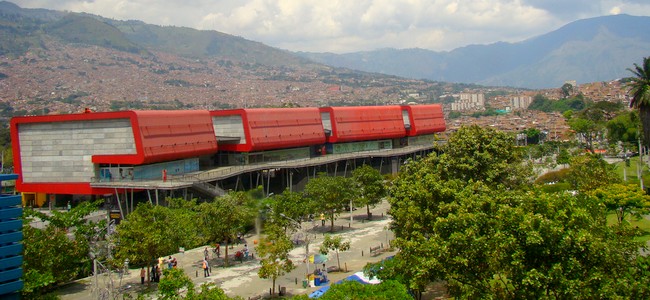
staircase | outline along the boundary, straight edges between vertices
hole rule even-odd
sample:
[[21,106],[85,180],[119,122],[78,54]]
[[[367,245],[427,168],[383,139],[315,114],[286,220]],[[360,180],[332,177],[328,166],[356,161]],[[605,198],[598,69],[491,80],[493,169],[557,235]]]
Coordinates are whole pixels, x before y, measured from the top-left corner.
[[192,183],[192,188],[198,192],[205,195],[212,197],[220,197],[225,195],[226,191],[214,185],[208,183],[196,181]]

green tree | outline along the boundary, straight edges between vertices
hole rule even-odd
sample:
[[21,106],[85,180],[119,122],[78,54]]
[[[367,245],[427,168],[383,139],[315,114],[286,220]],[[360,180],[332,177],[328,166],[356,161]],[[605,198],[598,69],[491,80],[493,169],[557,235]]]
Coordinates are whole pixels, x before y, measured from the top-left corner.
[[[639,245],[633,242],[631,233],[620,235],[604,223],[604,213],[599,202],[581,194],[576,196],[567,193],[555,194],[533,194],[489,188],[480,181],[457,187],[452,201],[437,201],[437,209],[432,205],[412,207],[411,212],[421,212],[422,218],[429,218],[431,222],[419,224],[418,232],[411,232],[408,239],[398,236],[396,244],[402,250],[396,258],[408,260],[410,268],[416,268],[417,272],[429,276],[429,280],[444,279],[447,283],[451,296],[467,298],[497,298],[501,299],[550,297],[559,298],[591,297],[617,288],[617,278],[627,272],[627,268],[635,257]],[[399,207],[418,205],[406,199],[400,199],[407,202]]]
[[213,283],[205,283],[201,285],[200,292],[185,298],[188,300],[228,300],[232,299],[237,300],[243,300],[243,298],[237,296],[232,298],[226,295],[224,291]]
[[569,83],[564,83],[566,84],[562,85],[561,89],[563,97],[563,98],[567,98],[572,95],[574,89],[573,85]]
[[191,299],[194,295],[194,284],[192,280],[189,276],[184,273],[183,269],[179,268],[174,268],[170,269],[163,269],[163,276],[160,281],[158,285],[158,292],[160,296],[160,299],[182,299],[181,294],[184,288],[187,293],[186,298]]
[[598,123],[597,123],[592,120],[580,117],[581,116],[573,116],[568,122],[570,128],[578,134],[584,138],[585,143],[586,147],[590,152],[594,153],[593,141],[596,136],[601,128]]
[[647,146],[650,141],[650,57],[643,57],[643,64],[640,66],[635,63],[633,69],[627,69],[633,73],[635,77],[630,78],[627,86],[629,87],[632,98],[630,103],[631,107],[638,109],[643,129],[644,142]]
[[229,265],[228,250],[228,245],[236,240],[237,234],[245,231],[246,227],[251,225],[258,213],[258,209],[254,200],[249,195],[244,192],[232,192],[222,197],[218,198],[214,201],[201,203],[197,208],[199,215],[198,221],[199,225],[199,229],[208,241],[217,242],[226,242],[224,261],[226,267]]
[[260,239],[260,243],[256,248],[258,256],[260,259],[261,268],[257,271],[260,278],[268,279],[272,279],[272,295],[275,295],[276,279],[296,268],[289,256],[289,252],[294,246],[285,233],[281,228],[274,226],[266,227],[266,236]]
[[115,240],[116,249],[114,254],[117,259],[122,261],[128,258],[132,265],[139,266],[151,265],[157,258],[173,253],[176,253],[181,246],[188,246],[179,244],[176,222],[173,212],[167,207],[159,206],[155,206],[149,203],[140,203],[132,213],[116,227]]
[[369,300],[382,300],[405,299],[412,299],[404,285],[396,281],[388,280],[375,285],[369,284],[364,285],[356,281],[345,281],[341,283],[332,285],[331,288],[319,299],[328,300],[350,299]]
[[331,235],[327,234],[325,238],[320,247],[319,252],[326,255],[331,251],[335,251],[337,258],[338,269],[341,270],[339,254],[340,251],[346,251],[350,249],[350,241],[344,241],[341,236],[337,236],[333,237]]
[[361,205],[365,205],[367,209],[367,214],[369,220],[371,217],[370,208],[375,206],[381,202],[382,198],[386,195],[387,191],[385,186],[383,177],[379,171],[366,164],[356,169],[352,173],[352,177],[356,183],[359,190],[359,196],[355,202]]
[[590,194],[599,199],[604,203],[608,211],[616,213],[618,224],[622,225],[627,215],[632,215],[638,218],[641,218],[643,214],[647,214],[650,207],[650,196],[649,196],[635,184],[612,184],[599,187],[591,192]]
[[308,198],[304,197],[302,193],[296,192],[292,192],[286,189],[283,193],[269,197],[265,200],[266,219],[276,225],[284,228],[286,233],[289,230],[294,231],[297,229],[302,217],[314,212],[314,207]]
[[563,165],[569,164],[571,157],[571,155],[568,150],[563,148],[564,149],[560,149],[558,154],[557,157],[557,163],[560,164],[565,164]]
[[574,190],[583,191],[593,190],[601,186],[614,183],[618,183],[621,180],[615,172],[614,166],[606,162],[601,156],[592,154],[586,154],[571,158],[569,171],[567,174],[567,180],[571,185]]
[[[469,170],[468,163],[487,159],[483,151],[459,151],[442,153],[439,158],[434,154],[424,159],[407,164],[391,187],[389,199],[391,207],[389,212],[393,219],[391,226],[396,237],[394,244],[400,249],[393,262],[387,263],[377,276],[388,280],[392,276],[414,291],[425,288],[428,282],[443,280],[451,296],[462,298],[514,299],[521,298],[611,298],[624,297],[629,294],[628,288],[642,279],[630,279],[640,244],[633,240],[634,230],[624,226],[614,228],[606,224],[606,210],[602,200],[583,192],[594,188],[593,182],[608,183],[611,175],[596,157],[586,155],[572,165],[575,177],[592,177],[574,185],[582,188],[575,195],[567,192],[549,193],[527,189],[525,184],[514,185],[501,182],[527,182],[526,177],[515,180],[493,175],[502,172],[502,167],[457,175],[449,170]],[[474,149],[464,143],[457,143],[472,137],[476,145],[506,145],[507,135],[485,134],[477,135],[471,132],[458,130],[463,137],[449,137],[449,145]],[[442,159],[447,155],[455,155],[454,161]],[[631,280],[622,285],[618,279],[623,277]],[[450,164],[441,165],[440,160]]]
[[[98,202],[83,202],[79,205],[74,207],[68,212],[53,211],[50,216],[26,207],[23,214],[23,254],[24,286],[22,293],[24,298],[38,298],[52,289],[58,284],[71,281],[91,273],[92,261],[89,256],[90,248],[89,241],[101,238],[104,234],[96,228],[105,228],[105,221],[97,222],[91,222],[84,219],[91,213],[97,210]],[[30,225],[35,220],[49,223],[44,229],[35,228]],[[69,237],[71,232],[74,237]]]
[[305,193],[308,199],[311,199],[316,207],[316,211],[320,211],[325,213],[327,217],[331,222],[330,232],[334,230],[334,220],[351,200],[355,197],[356,190],[354,186],[354,181],[350,178],[335,176],[326,176],[328,174],[320,173],[318,177],[312,179],[305,185]]
[[632,148],[634,144],[638,141],[639,135],[638,129],[640,125],[638,116],[638,112],[632,111],[620,114],[606,123],[607,131],[607,136],[610,143],[621,143],[623,149],[623,153],[627,153],[627,149]]
[[456,119],[461,117],[463,115],[458,111],[452,111],[448,114],[448,118],[451,119]]
[[[431,281],[436,271],[431,268],[418,267],[426,265],[428,262],[431,254],[420,248],[414,247],[407,251],[400,251],[392,259],[387,259],[377,263],[370,263],[364,266],[364,273],[373,278],[378,278],[385,282],[392,280],[399,282],[408,289],[415,299],[422,300],[423,293]],[[416,251],[418,254],[414,255]]]
[[489,128],[482,128],[476,125],[462,127],[449,137],[447,144],[442,146],[443,154],[438,159],[433,158],[431,163],[437,165],[437,171],[444,180],[458,179],[463,181],[476,180],[480,179],[487,183],[513,187],[518,186],[529,180],[531,173],[530,167],[523,164],[521,151],[515,147],[514,136]]

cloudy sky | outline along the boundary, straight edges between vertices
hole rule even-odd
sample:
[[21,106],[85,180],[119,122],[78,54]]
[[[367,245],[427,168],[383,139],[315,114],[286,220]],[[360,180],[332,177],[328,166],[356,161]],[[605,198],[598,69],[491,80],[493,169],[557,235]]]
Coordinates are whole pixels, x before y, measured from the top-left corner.
[[329,52],[340,53],[388,48],[421,48],[438,51],[449,50],[470,44],[486,44],[499,41],[516,42],[554,30],[570,22],[580,19],[621,13],[640,16],[650,16],[650,1],[646,0],[84,0],[8,0],[24,8],[42,8],[90,13],[121,20],[136,19],[150,24],[181,26],[207,30],[216,30],[292,51]]

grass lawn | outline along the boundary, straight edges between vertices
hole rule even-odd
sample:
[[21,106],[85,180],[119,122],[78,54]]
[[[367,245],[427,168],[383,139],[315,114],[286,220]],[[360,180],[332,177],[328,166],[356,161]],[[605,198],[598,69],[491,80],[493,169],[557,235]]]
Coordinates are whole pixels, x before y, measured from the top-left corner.
[[[624,162],[622,161],[612,164],[616,166],[615,170],[621,179],[625,178],[624,177],[624,168],[627,174],[627,182],[632,183],[637,183],[639,182],[637,174],[637,170],[639,166],[639,157],[638,156],[630,158],[630,166],[626,167]],[[646,167],[642,167],[642,176],[644,180],[644,185],[650,185],[650,170]]]
[[[647,242],[650,238],[650,220],[643,218],[638,219],[635,217],[627,215],[625,221],[630,223],[632,227],[637,227],[644,233],[640,236],[635,237],[635,241]],[[616,224],[617,220],[616,219],[616,213],[609,213],[607,216],[607,220],[608,224]]]
[[[627,183],[639,184],[639,180],[637,174],[637,170],[639,166],[639,157],[630,157],[630,166],[626,168],[625,162],[621,161],[613,164],[616,166],[616,171],[622,180],[625,167],[627,174]],[[643,235],[634,238],[635,240],[645,242],[650,241],[650,220],[645,218],[637,219],[635,217],[627,215],[625,221],[629,222],[633,227],[637,227],[643,231]],[[645,188],[650,187],[650,170],[646,167],[642,167],[642,176]],[[607,217],[608,224],[614,224],[617,222],[615,213],[610,213]]]

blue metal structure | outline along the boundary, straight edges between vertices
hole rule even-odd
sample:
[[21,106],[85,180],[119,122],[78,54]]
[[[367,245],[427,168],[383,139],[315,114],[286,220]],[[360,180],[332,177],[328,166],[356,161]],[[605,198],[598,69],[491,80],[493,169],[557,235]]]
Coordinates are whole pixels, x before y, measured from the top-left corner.
[[[22,277],[23,273],[22,266],[23,258],[21,254],[23,249],[22,240],[23,240],[22,227],[22,216],[21,195],[14,195],[0,194],[0,298],[5,299],[19,299],[19,292],[23,287]],[[0,174],[0,182],[10,180],[14,180],[18,178],[18,174]]]

